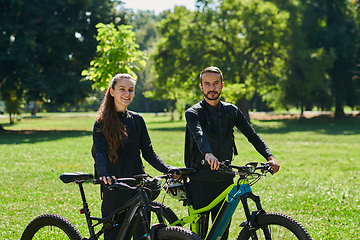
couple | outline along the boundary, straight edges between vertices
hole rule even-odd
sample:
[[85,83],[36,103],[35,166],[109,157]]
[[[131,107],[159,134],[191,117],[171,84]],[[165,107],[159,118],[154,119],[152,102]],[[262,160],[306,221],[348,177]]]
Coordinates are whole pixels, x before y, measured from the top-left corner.
[[[275,174],[279,169],[279,165],[264,142],[257,134],[245,118],[242,112],[234,105],[220,101],[221,91],[224,85],[222,73],[218,67],[207,67],[200,73],[200,88],[204,95],[204,99],[187,110],[185,114],[186,122],[185,165],[199,169],[198,173],[192,176],[189,183],[189,191],[192,203],[195,209],[206,206],[233,182],[232,177],[228,178],[218,175],[219,161],[232,160],[233,154],[237,154],[232,127],[236,126],[261,155],[271,164]],[[132,111],[127,110],[127,106],[132,102],[135,92],[135,80],[128,74],[117,74],[112,80],[110,85],[106,92],[102,103],[99,109],[99,113],[94,125],[93,135],[94,153],[97,175],[107,184],[111,184],[111,178],[130,177],[144,172],[140,155],[155,168],[164,173],[171,172],[175,178],[179,178],[180,173],[179,169],[168,165],[154,152],[145,123],[141,115]],[[102,216],[106,217],[137,193],[130,190],[119,190],[110,192],[104,187],[102,206]],[[105,239],[115,239],[120,228],[114,228],[105,235]],[[140,222],[134,235],[134,239],[140,239],[143,234],[143,230]],[[220,206],[217,206],[210,212],[213,220]],[[206,159],[210,166],[201,166],[200,161]],[[227,240],[229,225],[222,238]],[[123,221],[125,215],[119,218],[119,222]]]

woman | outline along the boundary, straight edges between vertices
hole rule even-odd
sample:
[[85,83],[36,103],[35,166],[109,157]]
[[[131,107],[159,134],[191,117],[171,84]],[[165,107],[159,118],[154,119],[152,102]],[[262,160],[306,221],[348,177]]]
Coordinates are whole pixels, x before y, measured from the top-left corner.
[[[100,180],[104,181],[105,184],[111,184],[111,179],[127,177],[132,177],[135,175],[144,173],[143,165],[140,155],[140,150],[143,158],[159,171],[165,173],[169,172],[178,174],[173,177],[179,177],[180,173],[179,169],[171,167],[161,160],[158,155],[154,152],[148,132],[144,121],[141,115],[135,112],[127,110],[127,106],[131,103],[134,97],[135,89],[135,80],[130,74],[117,74],[112,80],[99,109],[99,113],[94,125],[93,134],[94,153],[96,170]],[[125,190],[109,191],[105,187],[103,190],[102,214],[103,218],[108,216],[119,207],[125,203],[136,194],[136,190]],[[120,229],[121,223],[125,216],[125,212],[119,216],[119,222],[118,226],[112,229],[105,234],[105,239],[115,239]],[[138,224],[134,235],[134,239],[138,239],[143,236],[144,232],[142,224]]]

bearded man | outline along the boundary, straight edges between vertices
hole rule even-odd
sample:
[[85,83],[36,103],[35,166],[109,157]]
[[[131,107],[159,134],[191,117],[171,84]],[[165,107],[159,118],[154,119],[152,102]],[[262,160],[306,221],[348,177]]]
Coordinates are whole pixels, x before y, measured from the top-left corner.
[[[273,168],[274,173],[278,172],[280,167],[278,163],[263,140],[258,135],[246,119],[241,111],[235,105],[220,101],[221,91],[224,85],[222,72],[219,68],[211,66],[202,70],[200,77],[200,82],[199,86],[204,95],[204,99],[185,111],[186,123],[185,162],[186,166],[198,169],[197,173],[195,173],[189,176],[190,180],[187,186],[189,195],[189,200],[195,209],[205,207],[224,191],[228,186],[232,184],[234,175],[218,171],[221,161],[229,160],[233,160],[233,156],[238,154],[235,144],[234,137],[234,126],[237,127],[248,140]],[[212,220],[214,220],[221,206],[221,203],[210,211]],[[221,239],[226,240],[228,237],[230,222]],[[209,166],[205,166],[200,163],[205,159],[209,164]]]

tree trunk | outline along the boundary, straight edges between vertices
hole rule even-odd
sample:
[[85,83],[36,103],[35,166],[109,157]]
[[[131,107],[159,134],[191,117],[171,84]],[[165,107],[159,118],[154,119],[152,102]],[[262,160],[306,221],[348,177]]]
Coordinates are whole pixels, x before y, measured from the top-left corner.
[[14,124],[14,118],[12,113],[9,113],[9,122],[11,125]]
[[240,109],[249,123],[250,123],[249,110],[249,104],[246,98],[245,97],[244,95],[240,100],[238,100],[237,104]]
[[303,111],[304,107],[303,101],[301,101],[300,108],[301,108],[300,119],[303,119],[304,117],[304,109]]
[[335,102],[335,109],[334,118],[340,120],[345,118],[345,114],[344,111],[341,97],[336,97]]
[[38,109],[38,105],[37,101],[34,101],[34,105],[32,109],[31,110],[31,114],[32,116],[36,116]]

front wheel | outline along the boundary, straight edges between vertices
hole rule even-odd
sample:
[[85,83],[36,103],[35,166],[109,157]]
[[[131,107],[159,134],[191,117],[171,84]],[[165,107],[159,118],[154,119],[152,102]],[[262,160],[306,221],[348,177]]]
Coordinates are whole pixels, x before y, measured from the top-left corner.
[[159,229],[157,233],[158,239],[159,240],[202,240],[201,238],[190,230],[182,227],[176,226],[169,226],[167,227],[166,227]]
[[[277,213],[266,213],[268,214],[259,215],[256,220],[255,225],[256,234],[259,240],[264,239],[271,239],[273,240],[284,239],[312,240],[312,239],[304,227],[298,222],[290,217],[283,214]],[[251,239],[251,234],[249,229],[249,225],[246,225],[242,230],[238,236],[237,240],[246,240]],[[270,236],[265,236],[266,232],[270,234]]]
[[176,214],[174,213],[172,209],[162,203],[161,203],[157,201],[153,201],[150,203],[154,206],[158,206],[162,209],[162,213],[165,223],[165,225],[170,225],[178,220],[178,218]]
[[82,238],[80,233],[76,227],[69,221],[65,218],[59,215],[53,214],[45,214],[37,217],[28,225],[22,235],[21,240],[44,239],[48,239],[55,240],[59,239],[66,240],[81,240]]

